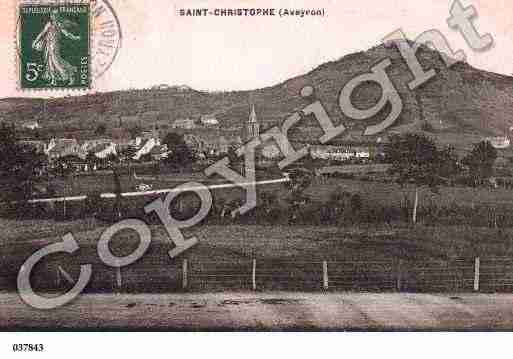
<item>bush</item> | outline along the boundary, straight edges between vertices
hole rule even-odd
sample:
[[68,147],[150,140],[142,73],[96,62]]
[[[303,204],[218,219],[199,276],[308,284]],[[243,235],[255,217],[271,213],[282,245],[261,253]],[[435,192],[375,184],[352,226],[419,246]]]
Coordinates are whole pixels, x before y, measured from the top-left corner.
[[429,121],[424,121],[421,126],[421,130],[425,132],[434,132],[434,128],[431,123],[427,122]]

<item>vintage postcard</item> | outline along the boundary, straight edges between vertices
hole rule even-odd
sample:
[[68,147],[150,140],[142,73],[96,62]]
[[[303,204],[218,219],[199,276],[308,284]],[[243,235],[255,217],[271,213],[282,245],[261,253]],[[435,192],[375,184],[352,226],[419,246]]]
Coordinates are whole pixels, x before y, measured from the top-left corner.
[[[464,0],[401,1],[177,0],[4,0],[0,5],[0,69],[3,73],[0,89],[0,283],[0,331],[7,332],[187,332],[191,331],[258,332],[377,332],[513,331],[513,50],[513,5],[506,1]],[[18,352],[52,353],[49,341],[7,341],[11,356]]]

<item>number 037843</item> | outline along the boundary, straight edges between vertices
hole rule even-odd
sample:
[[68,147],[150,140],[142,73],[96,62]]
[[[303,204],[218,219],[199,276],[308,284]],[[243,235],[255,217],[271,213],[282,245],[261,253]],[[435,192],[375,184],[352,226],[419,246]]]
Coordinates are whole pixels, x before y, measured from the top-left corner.
[[13,344],[12,348],[14,352],[43,352],[45,348],[43,344]]

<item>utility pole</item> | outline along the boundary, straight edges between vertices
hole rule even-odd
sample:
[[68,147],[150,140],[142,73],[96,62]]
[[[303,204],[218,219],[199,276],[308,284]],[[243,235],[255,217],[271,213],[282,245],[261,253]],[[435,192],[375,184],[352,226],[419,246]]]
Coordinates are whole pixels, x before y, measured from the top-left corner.
[[119,219],[120,218],[122,217],[121,208],[121,194],[122,192],[120,180],[118,171],[117,170],[113,165],[112,167],[114,180],[115,192],[116,196],[114,209]]

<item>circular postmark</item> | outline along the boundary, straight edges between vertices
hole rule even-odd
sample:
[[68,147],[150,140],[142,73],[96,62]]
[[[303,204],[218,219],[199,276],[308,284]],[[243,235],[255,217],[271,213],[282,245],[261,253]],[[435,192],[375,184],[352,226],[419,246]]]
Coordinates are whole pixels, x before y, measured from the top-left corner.
[[114,62],[120,50],[122,42],[122,32],[119,20],[112,6],[108,0],[91,0],[91,16],[92,36],[91,40],[92,62],[92,66],[93,78],[99,78],[109,69]]

